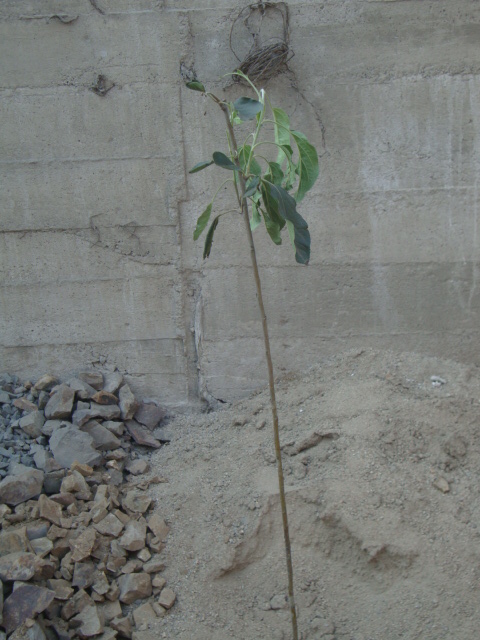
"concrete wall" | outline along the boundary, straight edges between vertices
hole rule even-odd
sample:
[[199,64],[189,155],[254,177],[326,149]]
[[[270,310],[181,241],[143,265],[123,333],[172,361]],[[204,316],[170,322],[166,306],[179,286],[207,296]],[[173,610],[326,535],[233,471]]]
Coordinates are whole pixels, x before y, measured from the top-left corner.
[[[60,375],[89,366],[124,371],[135,390],[177,406],[201,395],[229,401],[266,382],[260,324],[241,219],[219,224],[211,258],[204,264],[201,244],[191,240],[195,222],[220,178],[213,169],[188,177],[185,170],[223,146],[223,124],[214,108],[200,96],[183,88],[179,67],[195,69],[200,79],[223,95],[219,77],[237,65],[227,41],[233,18],[248,3],[229,0],[69,0],[4,0],[0,5],[0,105],[2,125],[0,167],[1,369],[31,377],[49,370]],[[421,351],[479,363],[479,178],[480,165],[480,3],[475,0],[337,0],[297,2],[290,1],[291,71],[267,83],[271,100],[288,111],[296,128],[306,132],[321,152],[321,178],[300,207],[312,234],[312,259],[308,269],[295,264],[288,241],[275,248],[260,229],[256,234],[277,371],[303,368],[340,349],[370,346]],[[113,86],[103,97],[92,91],[100,74]],[[246,91],[236,86],[227,88],[224,95],[234,98]]]

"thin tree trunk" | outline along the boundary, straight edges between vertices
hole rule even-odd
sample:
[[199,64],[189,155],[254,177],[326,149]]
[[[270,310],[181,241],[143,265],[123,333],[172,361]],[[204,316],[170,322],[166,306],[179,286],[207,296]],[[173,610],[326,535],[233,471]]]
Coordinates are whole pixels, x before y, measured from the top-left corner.
[[[282,515],[288,578],[288,589],[293,635],[293,640],[298,640],[298,631],[293,579],[293,569],[289,529],[284,483],[284,478],[280,443],[278,414],[276,400],[274,375],[267,321],[263,300],[262,290],[255,249],[253,235],[251,230],[247,200],[243,197],[245,192],[245,181],[242,174],[238,172],[240,186],[239,203],[241,207],[250,248],[251,259],[256,287],[258,303],[261,315],[268,372],[271,406],[273,422],[274,440],[278,477],[279,491]],[[228,107],[219,101],[218,103],[225,115],[233,152],[237,154],[238,148],[233,128],[230,122]]]

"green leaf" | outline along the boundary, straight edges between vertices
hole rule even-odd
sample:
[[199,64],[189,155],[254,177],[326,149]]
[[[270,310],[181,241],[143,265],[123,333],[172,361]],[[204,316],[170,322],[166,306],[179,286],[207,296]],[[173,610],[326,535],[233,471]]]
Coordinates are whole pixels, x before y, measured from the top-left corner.
[[244,198],[250,197],[254,195],[260,182],[260,178],[257,176],[255,176],[249,180],[246,185],[246,190],[244,194]]
[[[251,152],[251,145],[245,145],[240,148],[238,154],[238,158],[241,168],[245,172]],[[262,174],[262,169],[258,162],[253,157],[250,163],[250,173],[259,176]]]
[[[289,145],[290,141],[290,123],[288,115],[280,108],[272,108],[273,113],[275,142],[280,145]],[[279,150],[277,158],[277,163],[281,166],[287,158],[285,153],[283,151]]]
[[286,223],[291,243],[295,251],[295,258],[298,263],[308,265],[310,257],[310,235],[308,229],[296,229],[293,224],[293,223],[287,220]]
[[209,203],[209,204],[205,210],[198,219],[196,227],[194,231],[193,237],[195,242],[199,238],[201,234],[206,227],[208,223],[211,214],[212,208],[213,203]]
[[205,242],[203,255],[203,259],[209,258],[213,242],[214,233],[219,221],[219,215],[213,221],[208,231]]
[[291,134],[297,145],[299,153],[299,161],[297,165],[297,170],[299,177],[299,186],[295,198],[297,202],[301,201],[306,193],[312,187],[319,175],[319,164],[317,151],[308,141],[305,135],[301,132],[292,130]]
[[263,205],[269,217],[273,223],[275,223],[280,230],[285,226],[285,217],[280,215],[278,205],[278,201],[272,192],[273,185],[269,182],[262,180],[261,190]]
[[206,90],[204,86],[201,82],[197,81],[191,81],[186,83],[187,88],[191,89],[192,90],[201,92],[205,93],[207,91]]
[[[268,162],[270,170],[268,174],[265,176],[268,181],[273,183],[281,187],[284,175],[280,165],[275,162]],[[271,181],[269,178],[270,175]]]
[[[269,213],[276,209],[270,204],[274,201],[277,205],[276,210],[278,214],[287,224],[290,237],[292,238],[291,225],[293,226],[293,241],[296,251],[295,257],[297,262],[307,265],[310,258],[310,236],[307,223],[297,211],[295,199],[283,188],[263,180],[262,185],[262,194],[264,203],[269,202]],[[264,192],[267,197],[263,196]]]
[[231,161],[231,159],[221,152],[214,152],[212,158],[213,156],[213,162],[218,166],[225,169],[236,171],[238,171],[238,167]]
[[240,118],[244,121],[252,120],[259,113],[263,110],[263,106],[261,102],[247,97],[242,97],[234,101],[233,105]]
[[198,163],[191,169],[190,169],[188,173],[191,174],[198,172],[204,169],[213,164],[213,160],[209,161],[203,161]]
[[282,244],[282,239],[280,233],[281,229],[279,225],[275,221],[274,222],[266,211],[262,211],[267,231],[274,243],[278,245]]
[[250,221],[250,227],[253,232],[261,223],[261,217],[257,206],[253,201],[252,203],[252,217]]

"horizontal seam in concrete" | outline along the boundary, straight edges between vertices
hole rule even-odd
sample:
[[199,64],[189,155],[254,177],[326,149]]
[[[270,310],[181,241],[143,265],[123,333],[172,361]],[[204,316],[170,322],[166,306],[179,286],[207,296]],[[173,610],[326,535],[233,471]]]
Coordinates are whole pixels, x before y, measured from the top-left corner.
[[[59,279],[46,282],[33,282],[10,284],[2,283],[2,289],[13,289],[18,290],[24,288],[30,288],[39,284],[41,284],[46,288],[51,285],[62,285],[81,284],[88,285],[97,282],[126,282],[130,283],[136,281],[152,280],[157,282],[160,278],[160,274],[151,275],[131,276],[126,277],[121,275],[117,278],[110,277],[106,278],[95,277],[90,280],[85,280],[84,278],[77,280],[61,280]],[[156,264],[150,265],[147,262],[147,266],[155,267],[164,266],[170,270],[174,270],[174,275],[178,275],[174,264],[173,262],[166,265],[160,265]],[[173,282],[174,286],[177,283]]]
[[[478,260],[474,259],[453,261],[448,260],[442,261],[413,261],[410,259],[403,262],[378,262],[371,260],[363,260],[355,262],[338,261],[334,261],[315,263],[310,262],[308,268],[318,269],[331,266],[332,267],[358,268],[360,266],[369,268],[374,267],[411,266],[433,266],[458,265],[465,266],[478,264]],[[251,271],[251,266],[247,264],[223,264],[218,266],[200,267],[193,272],[207,274],[212,271],[238,270],[242,269],[246,271]],[[295,264],[275,265],[259,262],[259,267],[263,270],[273,270],[296,269],[300,267]]]
[[[38,229],[23,228],[15,229],[0,229],[0,234],[17,234],[21,235],[29,233],[64,233],[73,234],[84,231],[92,231],[92,226],[84,226],[86,227],[68,228],[47,227]],[[118,224],[111,224],[113,225],[98,224],[94,225],[96,229],[121,229],[127,231],[134,228],[137,232],[139,229],[162,228],[171,228],[175,229],[177,225],[175,223],[161,224],[151,224],[147,225],[138,223],[132,223]],[[30,211],[34,211],[32,208]]]
[[[35,85],[0,85],[0,100],[7,99],[12,96],[2,96],[1,92],[14,92],[17,90],[40,90],[57,89],[66,88],[64,83],[57,84]],[[144,79],[137,81],[125,82],[120,86],[115,87],[120,90],[132,87],[137,88],[143,86],[148,87],[152,85],[158,86],[159,83],[167,88],[172,89],[178,87],[178,81],[168,81],[163,79],[154,78],[150,80]],[[152,69],[158,68],[163,69],[163,65],[159,63],[149,63],[147,64],[131,66],[130,69],[134,70],[145,67]],[[118,69],[124,69],[123,65],[100,65],[104,73],[114,71]],[[74,88],[86,91],[91,91],[91,84],[77,84]],[[78,70],[78,73],[83,73],[83,70]]]
[[7,166],[18,165],[50,164],[71,163],[83,163],[110,162],[138,160],[167,160],[177,157],[172,154],[166,154],[164,155],[132,156],[85,158],[66,158],[44,159],[12,160],[0,160],[0,167],[3,165]]
[[[83,341],[79,342],[53,343],[34,343],[36,344],[9,345],[1,344],[0,346],[5,349],[25,349],[30,348],[53,347],[79,346],[84,347],[95,345],[116,344],[134,343],[139,344],[143,342],[183,342],[183,338],[178,336],[174,337],[152,338],[137,338],[118,340],[104,340],[96,342],[87,342]],[[165,354],[165,357],[176,357],[175,354]]]
[[[443,330],[439,331],[417,331],[389,332],[385,333],[381,332],[352,332],[340,333],[336,331],[334,334],[330,333],[320,333],[316,334],[315,338],[326,339],[332,341],[332,336],[337,339],[365,337],[382,338],[417,336],[418,335],[424,336],[449,335],[465,337],[465,334],[472,335],[480,334],[480,331],[476,332],[466,331],[460,332],[449,330]],[[253,340],[264,341],[260,335],[250,335],[247,336],[221,337],[217,336],[213,339],[203,336],[202,342],[215,344],[222,343],[230,343],[240,341],[250,342]],[[302,337],[297,337],[289,335],[287,336],[275,334],[272,327],[270,330],[271,336],[276,340],[280,340],[284,342],[287,340],[302,340]],[[258,319],[259,324],[262,321]]]
[[321,198],[326,195],[331,196],[351,195],[366,194],[376,195],[381,194],[391,194],[407,192],[433,193],[438,192],[448,191],[467,190],[478,191],[478,185],[451,185],[443,186],[439,185],[434,187],[421,187],[399,188],[376,190],[358,189],[360,190],[344,190],[340,191],[324,192],[317,194],[311,194],[316,198]]

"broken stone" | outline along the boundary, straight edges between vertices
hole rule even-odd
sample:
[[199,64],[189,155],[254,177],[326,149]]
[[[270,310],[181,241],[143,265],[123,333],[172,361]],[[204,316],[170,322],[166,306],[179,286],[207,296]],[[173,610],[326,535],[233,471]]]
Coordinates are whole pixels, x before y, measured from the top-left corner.
[[120,436],[123,435],[124,431],[124,426],[123,422],[109,421],[103,421],[102,426],[106,428],[112,433],[116,436]]
[[151,554],[148,550],[147,548],[142,548],[137,554],[137,558],[143,562],[148,562],[151,558]]
[[94,471],[93,469],[90,465],[81,463],[76,460],[77,461],[74,461],[70,467],[71,472],[72,471],[76,471],[82,475],[84,477],[90,477],[93,475]]
[[26,526],[26,536],[29,541],[36,539],[45,537],[47,535],[48,531],[50,525],[41,521],[36,521],[38,522],[33,522]]
[[99,616],[96,605],[92,605],[84,608],[78,615],[71,619],[70,624],[74,627],[81,638],[87,638],[101,634],[104,630],[104,626]]
[[117,632],[114,630],[110,628],[106,628],[104,632],[101,635],[97,636],[97,640],[115,640],[117,636]]
[[78,562],[84,560],[90,556],[96,541],[96,531],[92,528],[88,528],[75,539],[69,541],[72,552],[72,562]]
[[127,453],[126,452],[123,448],[119,447],[119,448],[109,451],[105,456],[107,460],[123,461],[127,457]]
[[44,410],[45,416],[48,419],[58,419],[69,418],[72,412],[74,399],[75,395],[75,391],[65,384],[60,384],[50,398]]
[[64,469],[60,469],[62,470],[52,472],[45,474],[43,485],[43,488],[46,494],[51,495],[56,494],[60,492],[61,483],[65,475]]
[[2,557],[17,552],[26,552],[28,548],[27,539],[25,529],[21,529],[13,531],[3,531],[0,535],[0,557]]
[[160,576],[155,576],[152,580],[152,587],[158,589],[162,590],[165,586],[166,582],[166,579]]
[[165,548],[165,544],[158,539],[159,538],[153,537],[148,543],[149,548],[155,553],[159,553]]
[[38,500],[39,513],[40,517],[45,519],[56,525],[61,526],[62,509],[61,505],[54,501],[48,498],[45,494],[41,494]]
[[92,413],[92,418],[100,417],[105,420],[109,420],[109,421],[117,419],[121,417],[121,411],[119,407],[115,405],[102,405],[92,402],[90,406],[90,410]]
[[138,408],[134,415],[135,420],[145,426],[151,431],[156,428],[160,421],[166,417],[167,413],[166,409],[153,403],[142,402]]
[[124,527],[123,523],[112,513],[111,513],[97,523],[93,525],[98,532],[103,535],[110,535],[115,537],[119,536]]
[[142,520],[137,521],[132,520],[126,525],[124,534],[118,540],[120,546],[129,551],[137,551],[141,549],[145,546],[146,528],[146,523]]
[[106,598],[110,601],[117,601],[119,597],[120,593],[120,590],[116,580],[112,580],[109,590],[106,595]]
[[46,537],[37,538],[30,541],[31,547],[36,555],[42,558],[46,557],[53,549],[53,542]]
[[123,375],[117,371],[105,374],[104,379],[103,390],[112,393],[116,393],[122,384],[123,382]]
[[75,498],[72,494],[68,493],[59,493],[57,494],[51,494],[50,497],[51,500],[63,506],[69,507],[70,506],[75,503]]
[[97,390],[101,390],[103,387],[103,375],[98,372],[88,372],[87,371],[79,373],[78,378],[89,385]]
[[165,523],[167,522],[157,514],[153,514],[147,518],[147,523],[148,527],[159,540],[165,541],[171,528]]
[[73,389],[76,393],[77,397],[81,400],[86,400],[90,399],[95,395],[96,391],[93,387],[89,385],[85,382],[77,378],[71,378],[67,383],[69,387]]
[[145,513],[148,509],[152,501],[147,495],[140,493],[136,491],[128,491],[124,498],[122,500],[122,504],[123,508],[128,510],[134,513]]
[[102,500],[104,501],[95,502],[90,510],[90,516],[93,523],[98,523],[105,518],[108,514],[108,504],[107,500]]
[[110,621],[110,627],[118,632],[122,636],[127,638],[131,638],[132,632],[132,626],[130,621],[128,617],[118,617]]
[[83,493],[87,494],[91,497],[91,492],[89,487],[85,479],[82,474],[77,471],[71,471],[63,480],[61,484],[61,493]]
[[133,612],[133,616],[135,624],[138,628],[142,623],[147,623],[153,620],[157,617],[155,612],[150,604],[148,602],[143,604],[136,608]]
[[75,461],[95,467],[102,462],[102,455],[93,448],[93,439],[90,435],[73,427],[61,427],[55,430],[50,439],[49,445],[56,461],[64,468],[70,468]]
[[94,420],[91,420],[84,425],[80,427],[82,431],[89,434],[93,440],[93,445],[97,450],[104,451],[108,451],[120,447],[121,443],[116,436],[107,429]]
[[19,425],[26,434],[32,438],[39,438],[42,434],[42,428],[45,422],[45,417],[42,411],[34,410],[29,413],[21,418],[19,422]]
[[149,469],[149,464],[145,460],[138,459],[134,460],[131,460],[125,464],[125,469],[133,475],[140,475],[146,473]]
[[105,595],[109,590],[110,586],[108,581],[103,571],[97,571],[95,575],[93,584],[92,585],[92,589],[99,595]]
[[72,424],[66,421],[58,420],[47,420],[42,427],[42,434],[50,438],[54,431],[62,426],[67,426]]
[[164,588],[161,592],[158,600],[158,604],[159,604],[166,609],[170,609],[175,602],[176,598],[176,594],[169,588]]
[[156,602],[152,602],[152,605],[151,605],[155,612],[157,616],[157,617],[161,618],[165,616],[167,612],[167,610]]
[[125,525],[126,524],[130,521],[130,516],[129,516],[119,509],[117,509],[113,511],[114,515]]
[[141,425],[134,420],[129,420],[124,423],[128,431],[137,444],[153,448],[160,448],[161,444],[156,438],[154,438],[147,428]]
[[34,385],[34,389],[38,391],[49,390],[53,388],[59,382],[57,378],[52,375],[48,374],[43,374]]
[[44,478],[44,474],[41,470],[29,469],[18,475],[10,475],[4,478],[0,483],[0,501],[15,506],[39,495],[42,489]]
[[133,560],[130,560],[122,567],[121,572],[123,574],[128,574],[135,573],[141,570],[142,568],[142,563],[140,560],[136,559],[131,559]]
[[136,400],[134,395],[127,384],[124,384],[119,391],[119,404],[121,412],[121,416],[123,420],[128,420],[132,419],[138,407],[138,403]]
[[115,618],[122,617],[122,609],[118,600],[107,602],[102,605],[101,610],[103,614],[106,623],[108,623]]
[[64,620],[68,620],[76,614],[81,612],[86,607],[94,605],[93,601],[89,595],[81,588],[62,608],[61,615]]
[[0,504],[0,519],[1,519],[10,514],[11,514],[11,509],[5,504]]
[[72,586],[77,587],[80,589],[84,589],[90,587],[93,583],[94,580],[95,566],[92,562],[76,562],[75,565],[72,582]]
[[39,469],[43,471],[49,472],[62,469],[61,467],[53,458],[52,454],[39,445],[39,448],[35,452],[33,457],[34,457],[35,466]]
[[31,585],[19,585],[4,602],[3,615],[3,625],[7,633],[10,633],[27,620],[44,611],[53,600],[55,596],[54,592],[42,587]]
[[154,556],[150,561],[146,562],[143,566],[143,571],[150,574],[153,573],[157,573],[161,571],[166,567],[160,556]]
[[111,555],[108,559],[106,566],[107,570],[114,574],[118,573],[121,568],[126,565],[126,558],[122,557],[118,557],[113,555]]
[[18,626],[9,638],[9,640],[46,640],[46,636],[43,629],[39,623],[29,619],[22,624]]
[[104,390],[102,390],[95,393],[92,399],[95,403],[105,405],[114,405],[118,404],[119,400],[115,395]]
[[14,400],[12,404],[18,409],[22,411],[28,412],[37,411],[38,409],[37,405],[27,399],[23,397]]
[[146,598],[150,596],[152,592],[152,588],[150,576],[145,573],[131,573],[133,574],[122,575],[118,580],[120,591],[119,600],[125,604],[131,604],[136,600]]
[[63,601],[68,600],[72,595],[74,591],[67,580],[63,579],[49,579],[47,583],[48,588],[55,592],[55,599]]

